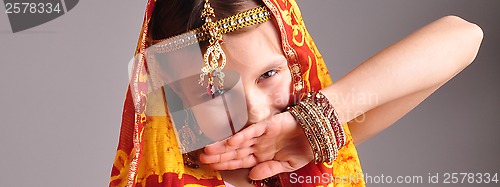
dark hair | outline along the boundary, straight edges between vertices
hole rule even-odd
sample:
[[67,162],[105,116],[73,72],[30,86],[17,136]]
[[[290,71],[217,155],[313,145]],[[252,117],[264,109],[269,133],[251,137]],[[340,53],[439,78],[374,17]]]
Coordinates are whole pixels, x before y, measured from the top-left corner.
[[[204,23],[200,16],[204,6],[205,0],[157,0],[149,25],[150,36],[155,40],[162,39],[186,32],[188,30],[199,27]],[[214,9],[217,19],[221,19],[251,8],[256,5],[263,5],[262,0],[210,0],[211,5]]]

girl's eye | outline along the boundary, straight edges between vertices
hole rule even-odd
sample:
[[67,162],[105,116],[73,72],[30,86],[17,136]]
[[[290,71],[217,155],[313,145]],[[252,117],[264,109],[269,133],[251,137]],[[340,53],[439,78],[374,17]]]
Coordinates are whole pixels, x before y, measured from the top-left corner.
[[279,71],[272,69],[274,70],[270,70],[266,72],[259,77],[259,81],[262,80],[269,78],[277,74],[278,72]]

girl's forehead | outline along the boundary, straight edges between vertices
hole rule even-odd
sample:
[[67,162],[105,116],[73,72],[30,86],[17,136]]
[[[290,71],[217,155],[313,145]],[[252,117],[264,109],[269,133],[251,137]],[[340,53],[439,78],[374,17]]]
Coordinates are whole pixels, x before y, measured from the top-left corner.
[[279,35],[271,21],[261,24],[256,27],[249,29],[244,32],[224,35],[223,40],[224,38],[223,50],[225,51],[228,61],[228,67],[231,63],[239,63],[243,66],[247,67],[248,66],[252,67],[261,64],[260,62],[267,62],[272,61],[278,57],[276,56],[283,56],[283,52],[281,48],[281,44]]

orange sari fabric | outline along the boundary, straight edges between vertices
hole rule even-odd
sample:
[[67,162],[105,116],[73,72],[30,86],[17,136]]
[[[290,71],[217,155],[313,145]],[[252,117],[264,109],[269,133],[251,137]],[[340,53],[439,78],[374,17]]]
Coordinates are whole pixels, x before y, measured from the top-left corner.
[[[221,174],[203,165],[196,169],[184,166],[182,155],[176,139],[173,123],[168,114],[168,109],[162,105],[158,106],[152,103],[164,102],[162,96],[157,97],[148,95],[148,84],[144,78],[148,76],[145,51],[151,44],[148,29],[148,24],[155,6],[155,0],[149,0],[146,9],[145,17],[136,51],[136,61],[131,76],[131,81],[127,91],[123,112],[119,142],[114,163],[112,168],[109,187],[120,187],[124,186],[137,187],[190,186],[196,187],[207,186],[225,186]],[[262,0],[272,13],[281,34],[282,47],[288,61],[292,75],[294,91],[300,93],[311,91],[317,91],[332,83],[326,66],[321,55],[306,28],[295,0]],[[292,173],[283,173],[279,175],[282,186],[365,186],[359,161],[347,124],[343,124],[348,138],[345,146],[339,150],[339,157],[331,164],[324,163],[318,164],[310,163],[304,167]],[[162,115],[151,114],[146,110],[163,111]]]

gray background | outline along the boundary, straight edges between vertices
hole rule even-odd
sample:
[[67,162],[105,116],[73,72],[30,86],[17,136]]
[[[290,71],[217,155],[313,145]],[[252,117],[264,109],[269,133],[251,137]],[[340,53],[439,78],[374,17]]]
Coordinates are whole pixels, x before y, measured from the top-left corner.
[[[140,30],[146,1],[81,1],[74,9],[57,19],[29,30],[12,34],[4,8],[0,8],[0,52],[0,186],[10,187],[41,186],[106,186],[113,161],[120,127],[122,107],[127,83],[127,64],[132,57]],[[422,0],[418,1],[380,0],[372,1],[299,1],[308,28],[328,64],[334,80],[339,78],[367,58],[416,29],[444,15],[455,14],[479,24],[485,32],[484,42],[475,62],[393,126],[358,147],[364,172],[372,176],[422,175],[425,183],[429,174],[439,172],[441,181],[443,172],[479,172],[500,173],[500,153],[499,142],[500,120],[497,114],[500,110],[499,87],[500,74],[496,73],[500,68],[500,22],[500,0]],[[417,185],[391,185],[396,186],[479,186],[475,184],[449,185],[431,185],[426,183]],[[392,186],[388,184],[368,184],[368,186]]]

